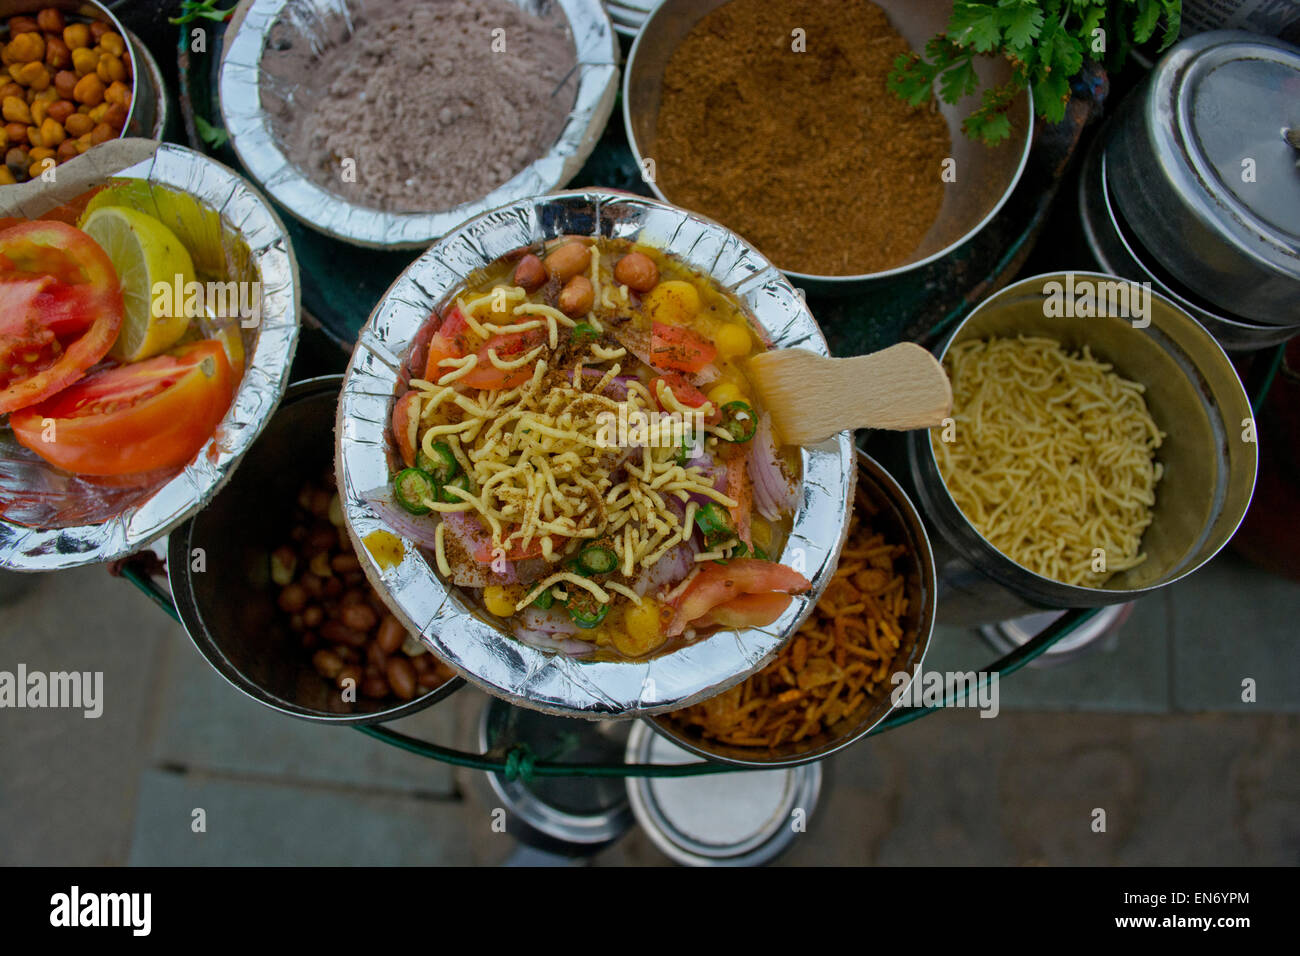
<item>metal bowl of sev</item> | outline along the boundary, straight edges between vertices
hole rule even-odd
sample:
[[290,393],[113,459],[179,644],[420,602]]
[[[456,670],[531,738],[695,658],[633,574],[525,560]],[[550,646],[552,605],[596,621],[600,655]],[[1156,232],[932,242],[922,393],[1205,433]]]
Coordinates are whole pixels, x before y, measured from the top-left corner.
[[[777,699],[775,686],[763,693],[761,675],[700,706],[701,715],[665,714],[646,721],[657,733],[695,754],[725,763],[760,768],[788,767],[820,760],[862,739],[886,717],[919,673],[935,622],[938,587],[929,538],[916,507],[893,477],[875,460],[858,451],[857,532],[850,531],[835,576],[845,587],[825,593],[815,615],[806,620],[795,639],[807,641],[806,659],[795,662],[796,655],[782,655],[772,668],[787,666],[798,672],[771,680],[797,683],[788,702]],[[881,585],[858,589],[863,574],[880,577]],[[701,726],[706,720],[723,732],[705,734]],[[737,742],[752,733],[752,742]]]
[[639,717],[678,709],[728,689],[773,658],[802,622],[833,575],[846,531],[856,477],[851,436],[847,431],[799,452],[801,476],[791,530],[778,561],[799,566],[812,584],[770,626],[720,631],[692,643],[634,660],[586,660],[525,645],[494,624],[457,589],[438,575],[433,557],[405,537],[383,563],[365,544],[376,532],[393,533],[371,500],[390,483],[391,417],[406,356],[435,309],[441,309],[474,272],[521,248],[539,249],[545,241],[563,236],[589,236],[640,241],[661,249],[715,282],[745,309],[752,329],[772,348],[798,347],[828,355],[826,342],[803,300],[779,271],[732,232],[714,222],[653,200],[614,192],[576,191],[514,202],[478,216],[448,234],[411,265],[391,287],[363,327],[343,386],[336,429],[338,479],[346,522],[367,575],[397,617],[470,682],[509,702],[550,713],[598,719]]
[[[570,31],[576,63],[573,74],[561,82],[564,89],[574,89],[574,102],[559,136],[549,149],[488,194],[447,209],[429,212],[390,212],[361,205],[323,187],[307,175],[277,132],[266,97],[264,56],[273,43],[283,45],[285,37],[273,37],[273,28],[283,25],[292,36],[303,37],[313,50],[327,48],[339,22],[350,25],[367,11],[366,0],[254,0],[236,16],[226,40],[219,75],[220,110],[233,147],[252,178],[297,219],[332,238],[369,248],[421,249],[467,219],[512,200],[545,193],[567,184],[590,156],[611,113],[617,93],[618,39],[599,0],[510,0],[526,12],[543,13],[557,6]],[[394,136],[427,139],[431,150],[438,148],[436,130],[408,129],[392,131]],[[292,103],[295,88],[276,89],[275,95]],[[493,42],[491,30],[483,25],[484,45]],[[413,89],[406,95],[419,96],[421,90]],[[370,0],[371,10],[384,6]]]

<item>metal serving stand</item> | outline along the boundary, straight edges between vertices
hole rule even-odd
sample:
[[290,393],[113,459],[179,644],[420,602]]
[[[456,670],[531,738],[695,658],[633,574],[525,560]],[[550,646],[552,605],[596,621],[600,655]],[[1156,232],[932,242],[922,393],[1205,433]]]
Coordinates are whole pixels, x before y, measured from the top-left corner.
[[[847,298],[806,297],[836,355],[864,354],[907,339],[932,347],[981,301],[1007,284],[1029,262],[1040,234],[1055,231],[1055,198],[1072,180],[1071,160],[1080,150],[1086,128],[1100,113],[1108,92],[1107,77],[1091,66],[1075,79],[1065,121],[1055,125],[1038,125],[1026,169],[1012,196],[987,227],[941,262],[907,274],[870,291]],[[307,348],[301,360],[317,365],[294,376],[341,370],[362,323],[395,277],[410,263],[411,252],[384,252],[341,245],[284,215],[304,277],[305,327],[338,348]],[[361,733],[413,754],[462,767],[498,774],[507,781],[546,777],[683,777],[751,769],[707,761],[676,764],[569,762],[540,758],[525,745],[515,745],[500,753],[472,753],[421,740],[377,724],[355,726]],[[232,149],[209,131],[221,123],[214,98],[224,23],[207,20],[207,52],[190,53],[187,29],[181,29],[178,47],[181,117],[188,144],[237,169],[242,169]],[[601,140],[572,185],[598,185],[648,195],[621,124],[616,118],[608,124]],[[1011,675],[1035,660],[1103,609],[1069,609],[1030,640],[981,669],[983,683]],[[151,551],[114,565],[110,570],[132,582],[179,623],[180,617],[169,593],[159,579],[162,561]],[[954,705],[983,687],[982,683],[950,692],[939,706],[897,707],[867,735],[874,736]],[[1255,409],[1267,393],[1284,354],[1280,348],[1254,355],[1246,372]]]

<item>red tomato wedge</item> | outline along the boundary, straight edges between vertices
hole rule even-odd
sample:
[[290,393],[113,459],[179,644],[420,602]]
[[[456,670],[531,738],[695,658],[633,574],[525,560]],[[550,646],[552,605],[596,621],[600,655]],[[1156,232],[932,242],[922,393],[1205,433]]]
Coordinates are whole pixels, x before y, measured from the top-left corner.
[[654,378],[650,384],[650,392],[654,395],[662,410],[669,411],[659,399],[658,382],[662,381],[670,390],[679,403],[688,407],[697,408],[703,406],[709,401],[706,395],[696,387],[687,382],[682,375],[670,374]]
[[457,381],[466,387],[487,390],[501,390],[518,387],[528,381],[532,374],[532,367],[527,365],[515,370],[500,370],[491,363],[488,352],[491,348],[501,361],[511,361],[546,341],[546,334],[540,329],[496,335],[483,342],[472,330],[458,307],[452,307],[429,343],[424,375],[425,380],[434,383],[452,367],[439,365],[444,359],[464,357],[472,353],[478,355],[475,368]]
[[767,626],[778,620],[793,599],[789,594],[770,592],[771,593],[742,595],[712,609],[692,623],[698,628],[711,627],[721,627],[729,629],[738,629]]
[[43,402],[11,414],[10,422],[18,441],[58,468],[85,475],[124,475],[183,465],[193,458],[212,435],[228,409],[234,393],[234,378],[224,349],[218,342],[207,340],[137,363],[97,371]]
[[680,635],[687,625],[700,619],[709,612],[742,596],[779,592],[797,594],[807,590],[812,584],[802,575],[780,563],[751,558],[732,559],[724,565],[709,563],[697,576],[676,602],[676,610],[667,636]]
[[0,232],[0,415],[40,402],[81,378],[113,346],[125,314],[119,280],[106,254],[88,235],[65,223],[37,221],[15,226]]
[[408,467],[414,467],[417,457],[417,448],[415,435],[419,430],[411,428],[412,413],[415,409],[415,401],[419,394],[418,390],[410,390],[395,402],[392,420],[392,426],[395,442],[404,465]]
[[711,363],[717,356],[717,348],[701,336],[684,327],[653,322],[651,334],[651,364],[658,368],[664,368],[687,372],[696,372]]

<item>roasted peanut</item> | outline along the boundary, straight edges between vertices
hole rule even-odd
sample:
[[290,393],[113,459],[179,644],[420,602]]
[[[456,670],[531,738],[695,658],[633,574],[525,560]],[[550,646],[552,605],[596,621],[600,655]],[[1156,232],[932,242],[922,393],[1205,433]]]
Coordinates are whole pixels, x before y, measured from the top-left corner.
[[386,614],[380,623],[376,638],[378,646],[387,654],[393,654],[401,647],[406,635],[405,630],[396,617],[391,614]]
[[560,246],[551,252],[545,259],[545,266],[549,276],[561,282],[565,282],[587,269],[590,263],[591,253],[589,246],[579,241],[571,241]]
[[45,32],[61,34],[66,25],[62,12],[54,7],[47,7],[38,12],[35,19],[39,29]]
[[57,72],[54,77],[53,83],[61,98],[72,100],[75,88],[78,78],[77,74],[71,70],[63,69]]
[[64,121],[65,128],[70,136],[78,138],[91,133],[96,124],[88,115],[73,111]]
[[66,139],[60,145],[56,153],[56,162],[61,163],[66,162],[78,155],[76,140]]
[[15,175],[19,175],[25,172],[29,164],[27,149],[20,145],[16,145],[9,148],[5,156],[5,166]]
[[531,293],[541,287],[547,281],[547,270],[541,259],[532,254],[527,254],[519,260],[515,269],[513,279],[514,284]]
[[27,131],[28,127],[26,124],[19,122],[8,122],[5,127],[7,138],[11,147],[26,144],[28,143]]
[[117,132],[110,126],[106,123],[99,123],[92,131],[90,135],[92,145],[98,145],[113,139],[117,137]]
[[103,121],[113,129],[120,132],[124,126],[127,118],[128,112],[127,108],[119,103],[108,104],[108,108],[105,112]]
[[363,678],[362,672],[360,668],[354,665],[348,665],[343,668],[335,679],[336,685],[339,689],[358,688]]
[[278,599],[278,607],[287,613],[297,613],[305,607],[308,601],[308,593],[305,587],[300,583],[291,583],[282,590]]
[[347,626],[359,631],[367,632],[374,627],[377,622],[377,617],[374,611],[366,604],[355,604],[344,608],[341,614],[341,619]]
[[649,292],[659,282],[659,269],[651,258],[641,253],[634,252],[622,257],[615,266],[614,271],[615,280],[631,289],[641,293]]
[[25,89],[18,83],[10,81],[0,85],[0,100],[12,96],[16,96],[25,101],[26,93]]
[[387,661],[386,674],[387,680],[395,695],[404,700],[408,700],[415,696],[417,685],[417,676],[413,666],[410,661],[402,657],[392,657]]
[[344,664],[341,658],[331,650],[323,649],[318,651],[313,655],[312,660],[314,667],[323,677],[332,680],[342,671]]
[[11,36],[16,36],[20,34],[38,32],[40,28],[37,20],[30,16],[14,16],[8,21],[8,25]]
[[583,275],[574,275],[565,285],[559,294],[558,305],[559,309],[566,315],[575,318],[585,315],[590,311],[594,303],[594,289],[589,279]]
[[90,149],[94,145],[91,136],[90,132],[78,137],[76,141],[76,147],[79,154],[84,153]]
[[97,43],[101,41],[103,37],[111,32],[111,25],[102,21],[95,20],[90,22],[89,26],[91,38]]
[[76,108],[75,104],[65,99],[58,99],[45,108],[44,113],[49,117],[54,119],[60,123],[66,124],[67,120],[76,113]]
[[47,38],[44,62],[52,70],[61,70],[69,66],[72,62],[70,50],[60,37],[52,36]]

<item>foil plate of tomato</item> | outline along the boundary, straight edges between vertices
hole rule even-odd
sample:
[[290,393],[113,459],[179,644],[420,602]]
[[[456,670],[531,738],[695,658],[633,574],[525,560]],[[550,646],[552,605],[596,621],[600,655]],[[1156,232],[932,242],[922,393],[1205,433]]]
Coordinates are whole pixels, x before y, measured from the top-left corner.
[[771,625],[719,631],[700,640],[640,659],[591,660],[526,645],[483,616],[458,588],[441,579],[431,554],[397,531],[376,501],[372,490],[388,486],[395,445],[390,425],[399,386],[418,336],[471,275],[510,253],[564,236],[594,236],[647,242],[703,274],[736,299],[768,348],[804,348],[828,356],[826,340],[801,296],[780,272],[738,236],[714,221],[651,199],[608,191],[581,190],[516,201],[474,217],[438,241],[395,281],[363,327],[342,388],[336,428],[336,469],[345,520],[368,578],[400,621],[461,675],[487,692],[532,710],[591,719],[630,718],[668,712],[711,697],[744,679],[770,661],[804,620],[833,576],[847,531],[856,477],[853,443],[847,431],[800,451],[801,479],[791,528],[777,562],[798,563],[811,583]]
[[114,560],[148,546],[204,506],[222,486],[269,419],[285,390],[298,336],[300,300],[298,269],[281,220],[255,188],[228,168],[189,149],[153,141],[124,139],[110,143],[58,167],[57,175],[0,191],[0,569],[40,572]]

